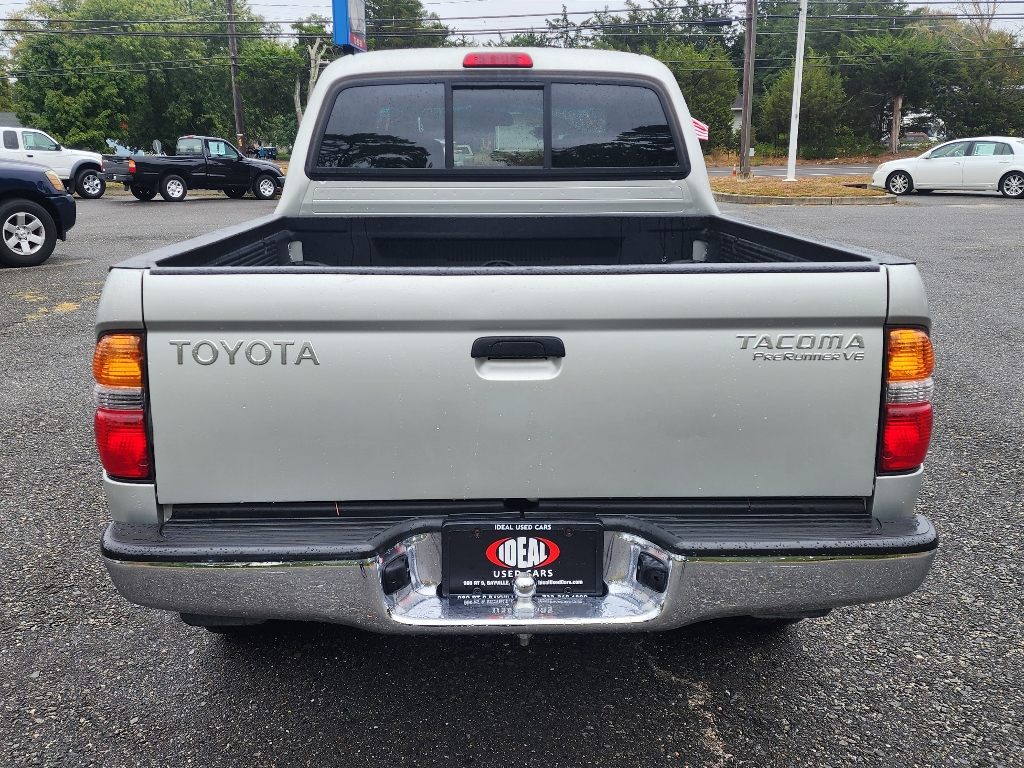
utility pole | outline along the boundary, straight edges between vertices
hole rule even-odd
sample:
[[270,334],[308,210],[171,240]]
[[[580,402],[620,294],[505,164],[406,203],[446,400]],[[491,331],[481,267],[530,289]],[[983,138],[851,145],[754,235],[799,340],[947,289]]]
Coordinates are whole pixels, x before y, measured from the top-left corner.
[[751,129],[754,63],[755,53],[756,20],[757,0],[746,0],[746,20],[742,103],[743,107],[741,128],[740,167],[739,177],[744,180],[753,177],[750,168]]
[[236,135],[238,146],[243,147],[244,126],[242,105],[238,82],[239,78],[236,34],[235,23],[235,11],[234,0],[226,0],[227,10],[228,41],[229,47],[231,83],[232,88]]
[[797,41],[791,114],[791,127],[789,139],[789,152],[788,156],[787,181],[796,181],[796,160],[800,110],[806,27],[806,23],[808,8],[808,0],[800,0]]

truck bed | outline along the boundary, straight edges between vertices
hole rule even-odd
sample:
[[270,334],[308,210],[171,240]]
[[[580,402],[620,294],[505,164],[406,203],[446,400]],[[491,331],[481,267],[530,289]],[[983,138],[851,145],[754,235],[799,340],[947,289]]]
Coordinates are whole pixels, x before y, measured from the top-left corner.
[[333,217],[321,219],[272,215],[145,254],[117,265],[121,268],[169,270],[261,268],[368,272],[406,270],[446,273],[484,270],[487,274],[563,271],[579,272],[750,271],[876,271],[880,264],[908,263],[899,258],[832,245],[762,228],[722,216],[365,217]]

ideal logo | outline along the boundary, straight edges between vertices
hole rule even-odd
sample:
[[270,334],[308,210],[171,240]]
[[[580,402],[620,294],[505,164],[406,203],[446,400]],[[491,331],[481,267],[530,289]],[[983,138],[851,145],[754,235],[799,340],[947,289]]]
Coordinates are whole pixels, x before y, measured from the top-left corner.
[[527,537],[504,538],[491,544],[486,551],[486,558],[495,566],[520,569],[530,569],[542,567],[551,564],[559,557],[560,549],[554,542],[543,538]]

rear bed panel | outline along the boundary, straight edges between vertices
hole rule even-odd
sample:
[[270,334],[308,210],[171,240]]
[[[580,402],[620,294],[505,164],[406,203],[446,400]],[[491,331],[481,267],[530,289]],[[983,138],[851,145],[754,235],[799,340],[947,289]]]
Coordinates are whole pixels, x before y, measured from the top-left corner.
[[[143,290],[158,497],[163,504],[237,502],[495,498],[664,497],[863,497],[872,494],[886,298],[885,269],[872,272],[736,274],[414,276],[316,274],[146,275]],[[496,335],[558,336],[565,344],[566,358],[545,363],[480,364],[469,355],[475,338]],[[257,339],[266,343],[274,357],[262,366],[247,361],[244,348]],[[219,348],[217,360],[203,366],[190,353],[204,339]],[[317,359],[295,360],[306,341]],[[242,345],[231,364],[222,343]],[[291,341],[285,365],[277,342]],[[212,347],[203,345],[198,358],[209,361]],[[839,358],[803,360],[807,354]]]

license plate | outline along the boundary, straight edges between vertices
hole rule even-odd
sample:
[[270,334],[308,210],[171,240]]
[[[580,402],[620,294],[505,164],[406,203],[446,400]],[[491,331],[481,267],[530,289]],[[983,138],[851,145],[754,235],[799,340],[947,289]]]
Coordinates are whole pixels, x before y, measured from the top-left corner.
[[442,530],[442,562],[444,595],[511,594],[514,578],[521,572],[528,572],[535,578],[538,594],[572,594],[597,595],[602,593],[603,530],[600,524],[591,522],[466,522],[444,523]]

